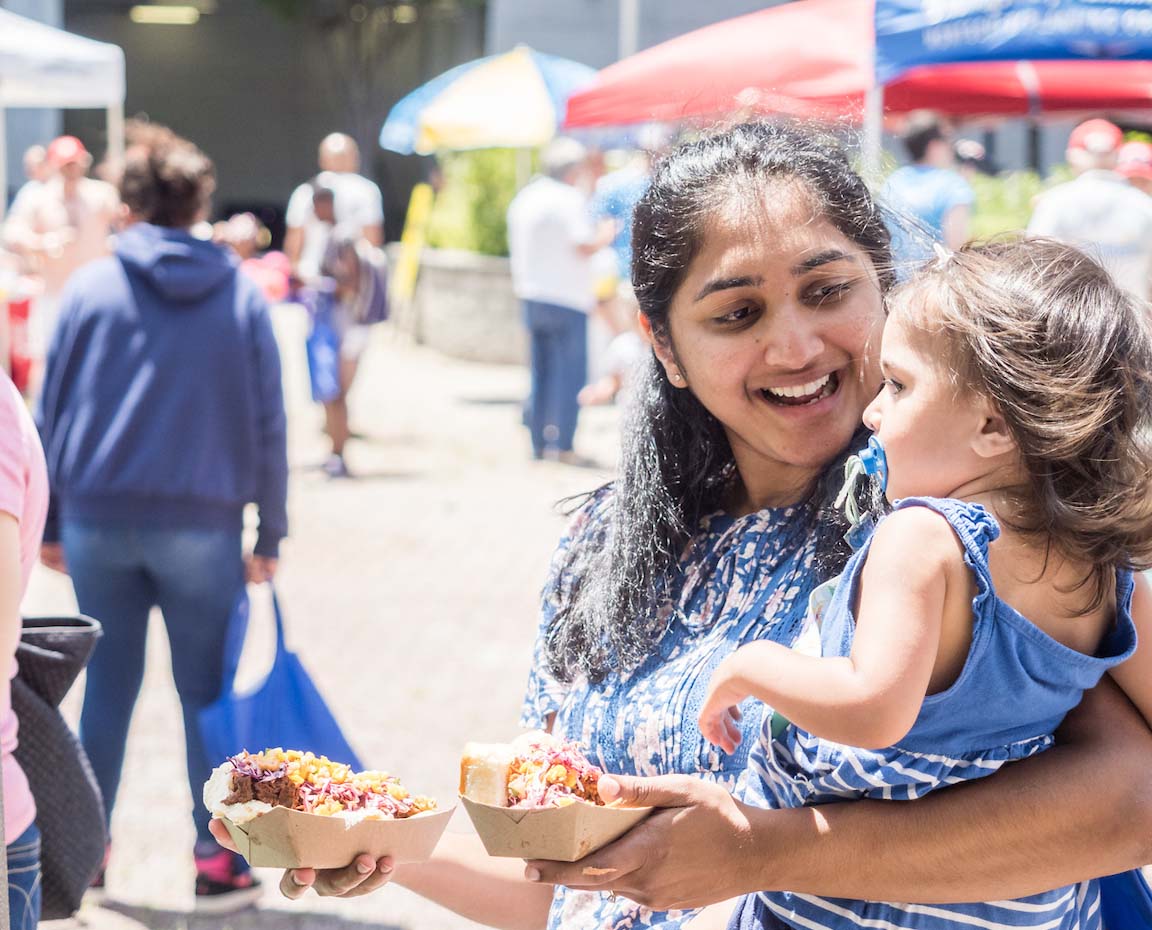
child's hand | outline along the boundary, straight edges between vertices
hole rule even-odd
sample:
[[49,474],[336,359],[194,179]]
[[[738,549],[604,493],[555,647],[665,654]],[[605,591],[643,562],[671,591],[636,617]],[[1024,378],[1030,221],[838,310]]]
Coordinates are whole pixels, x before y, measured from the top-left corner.
[[711,714],[707,705],[699,718],[699,728],[703,736],[710,742],[720,747],[727,754],[733,754],[742,740],[742,734],[739,725],[742,715],[737,706],[724,707]]
[[737,705],[749,696],[746,688],[741,686],[735,674],[735,654],[723,660],[713,673],[698,723],[701,734],[710,742],[720,747],[728,754],[733,753],[741,742],[742,734],[739,725],[742,716]]

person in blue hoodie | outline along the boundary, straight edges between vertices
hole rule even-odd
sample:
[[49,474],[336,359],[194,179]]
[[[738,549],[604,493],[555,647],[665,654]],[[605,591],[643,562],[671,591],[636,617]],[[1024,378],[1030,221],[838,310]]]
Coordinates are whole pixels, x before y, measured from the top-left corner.
[[[37,419],[50,474],[51,501],[42,562],[71,574],[80,611],[101,620],[105,631],[88,668],[79,733],[112,816],[133,709],[142,682],[149,611],[160,607],[170,641],[173,672],[183,711],[189,785],[196,800],[216,761],[207,758],[197,726],[197,713],[216,698],[221,687],[225,632],[238,593],[246,581],[269,581],[276,570],[279,543],[287,533],[286,500],[288,464],[279,354],[264,298],[224,248],[190,235],[190,227],[205,216],[214,183],[213,163],[198,148],[168,132],[153,132],[146,142],[130,147],[119,188],[127,216],[113,255],[78,269],[62,295],[60,319],[49,348]],[[221,912],[255,901],[260,890],[240,857],[219,849],[208,830],[208,812],[194,803],[197,910]],[[242,547],[244,509],[255,502],[260,519],[253,552],[245,558]]]

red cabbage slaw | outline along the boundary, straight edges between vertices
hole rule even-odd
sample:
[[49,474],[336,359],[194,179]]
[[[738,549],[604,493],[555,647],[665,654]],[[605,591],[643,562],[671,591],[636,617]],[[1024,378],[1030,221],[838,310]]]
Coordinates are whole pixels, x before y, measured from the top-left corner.
[[599,805],[598,782],[603,772],[589,761],[575,742],[546,743],[542,742],[531,746],[513,760],[510,769],[508,791],[509,806],[519,808],[559,807],[580,799]]

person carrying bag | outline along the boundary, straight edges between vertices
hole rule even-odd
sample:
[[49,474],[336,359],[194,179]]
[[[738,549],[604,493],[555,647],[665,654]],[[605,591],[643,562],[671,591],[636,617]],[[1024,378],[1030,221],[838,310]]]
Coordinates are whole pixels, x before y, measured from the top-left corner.
[[[200,741],[196,714],[220,694],[225,634],[237,590],[248,580],[267,580],[277,571],[280,541],[287,535],[287,478],[286,423],[279,352],[265,299],[256,284],[239,273],[229,249],[197,238],[190,229],[210,208],[215,166],[193,143],[154,128],[129,147],[119,182],[126,215],[113,255],[88,264],[71,278],[61,298],[57,335],[48,352],[37,419],[46,454],[56,518],[48,524],[44,557],[70,574],[80,611],[101,620],[105,633],[88,666],[79,732],[112,817],[134,711],[144,676],[150,613],[158,606],[166,628],[174,683],[180,700],[189,795],[198,799],[213,764]],[[220,914],[256,903],[263,892],[243,858],[220,849],[208,829],[209,814],[197,803],[193,812],[196,911]],[[253,549],[244,548],[245,508],[255,504],[258,520]]]
[[273,747],[306,750],[358,769],[363,767],[322,696],[297,655],[287,648],[283,617],[276,593],[269,583],[275,631],[275,652],[272,666],[261,683],[251,691],[241,692],[236,685],[236,674],[240,664],[250,613],[250,602],[246,589],[238,596],[229,626],[226,643],[224,684],[219,699],[201,711],[199,719],[203,742],[209,754],[217,764],[244,750],[257,751]]

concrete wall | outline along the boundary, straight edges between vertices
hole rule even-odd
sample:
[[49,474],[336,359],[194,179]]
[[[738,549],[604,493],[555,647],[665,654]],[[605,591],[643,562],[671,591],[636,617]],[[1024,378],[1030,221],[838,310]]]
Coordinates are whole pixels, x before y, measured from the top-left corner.
[[[540,51],[573,59],[598,69],[617,61],[620,0],[489,0],[486,49],[490,53],[504,52],[522,42]],[[638,48],[643,49],[697,28],[774,5],[785,0],[714,0],[706,3],[699,0],[636,0],[639,6],[638,27]]]
[[[480,10],[467,10],[456,22],[412,26],[393,53],[388,72],[394,76],[376,97],[376,112],[353,126],[344,105],[347,96],[331,72],[329,53],[320,37],[301,22],[286,22],[255,0],[227,0],[193,26],[138,25],[129,20],[122,4],[70,0],[65,11],[68,29],[122,46],[128,66],[126,115],[145,115],[191,138],[216,160],[218,174],[217,209],[263,203],[283,208],[294,186],[316,173],[316,146],[327,132],[345,130],[360,139],[366,170],[383,188],[389,231],[397,236],[410,186],[424,171],[420,160],[380,154],[374,139],[392,103],[428,77],[481,53],[483,22]],[[68,114],[66,125],[99,150],[104,146],[104,125],[99,113]]]
[[[425,249],[422,254],[420,273],[412,306],[395,308],[395,324],[419,342],[453,357],[490,363],[523,364],[527,359],[527,338],[520,316],[520,307],[512,291],[508,259],[450,250]],[[393,261],[399,255],[392,250]]]

